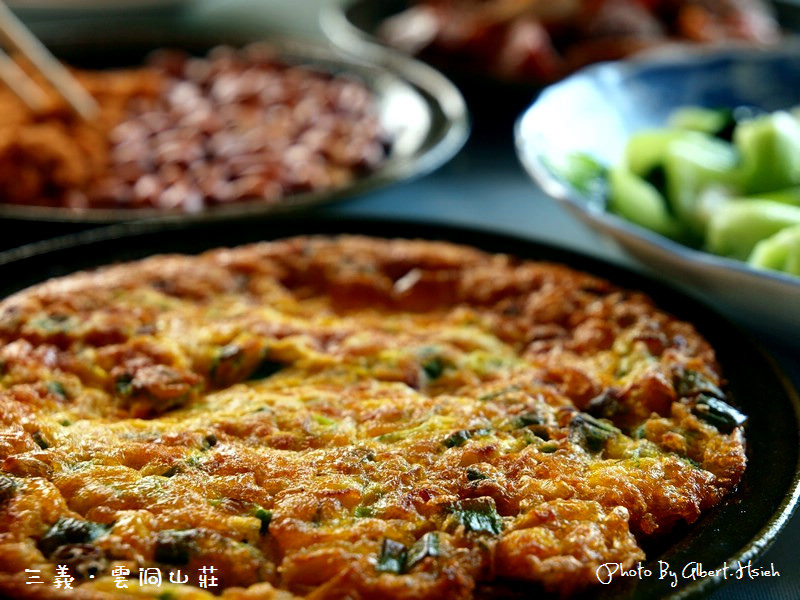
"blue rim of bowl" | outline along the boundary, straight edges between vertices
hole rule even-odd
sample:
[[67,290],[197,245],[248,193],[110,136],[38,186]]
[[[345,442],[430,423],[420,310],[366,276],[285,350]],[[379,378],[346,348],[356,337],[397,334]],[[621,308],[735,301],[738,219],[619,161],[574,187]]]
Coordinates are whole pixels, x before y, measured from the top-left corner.
[[[538,105],[559,93],[560,88],[577,79],[599,79],[612,72],[629,79],[638,73],[660,67],[689,66],[695,69],[704,69],[718,63],[744,59],[764,62],[781,58],[800,60],[800,36],[794,36],[775,48],[754,48],[750,46],[733,45],[717,48],[680,46],[663,51],[648,52],[623,61],[602,63],[585,68],[544,90],[530,107],[519,116],[514,127],[515,146],[519,160],[534,182],[549,195],[562,203],[579,217],[617,240],[623,235],[645,243],[655,249],[678,258],[683,263],[694,268],[701,266],[726,269],[747,277],[759,277],[774,284],[800,287],[800,278],[778,272],[758,269],[743,262],[695,249],[644,228],[593,204],[552,173],[546,162],[545,149],[524,134],[525,122],[534,115]],[[797,98],[800,104],[800,90]]]

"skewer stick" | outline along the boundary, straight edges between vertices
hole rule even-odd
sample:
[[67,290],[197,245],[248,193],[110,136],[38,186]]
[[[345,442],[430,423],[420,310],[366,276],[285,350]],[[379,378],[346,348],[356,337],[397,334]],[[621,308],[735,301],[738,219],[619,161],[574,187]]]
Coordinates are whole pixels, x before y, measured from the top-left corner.
[[46,106],[47,102],[47,96],[42,90],[37,83],[32,80],[4,51],[0,50],[0,78],[13,93],[35,113],[42,112]]
[[2,0],[0,0],[0,32],[9,45],[26,57],[76,113],[86,120],[92,120],[98,112],[99,108],[95,100],[69,72],[26,27],[6,5]]

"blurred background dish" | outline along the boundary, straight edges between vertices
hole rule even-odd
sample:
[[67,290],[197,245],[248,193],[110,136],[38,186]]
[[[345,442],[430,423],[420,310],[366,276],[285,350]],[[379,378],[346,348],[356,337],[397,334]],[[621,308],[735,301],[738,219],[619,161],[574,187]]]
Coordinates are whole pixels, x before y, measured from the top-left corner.
[[470,101],[480,102],[480,89],[486,95],[486,79],[502,86],[505,93],[528,94],[590,63],[619,59],[643,51],[678,42],[709,44],[744,43],[762,45],[774,44],[781,36],[773,5],[763,0],[453,0],[389,0],[385,2],[366,0],[346,0],[342,3],[333,3],[323,14],[323,29],[336,44],[346,49],[354,49],[365,43],[384,44],[417,56],[444,70],[459,83]]
[[81,17],[97,15],[117,16],[129,13],[164,13],[174,11],[188,5],[193,0],[9,0],[5,3],[16,12],[24,17],[45,18]]
[[796,40],[772,49],[681,50],[665,55],[591,67],[572,76],[546,90],[516,124],[517,153],[529,174],[541,187],[589,225],[613,238],[620,246],[661,275],[681,283],[686,289],[724,308],[745,322],[785,339],[795,339],[800,332],[800,278],[751,268],[747,264],[688,247],[608,212],[604,197],[589,193],[581,193],[558,175],[558,166],[578,152],[595,157],[601,162],[612,166],[620,160],[627,141],[635,131],[663,126],[674,109],[685,106],[720,107],[752,106],[768,111],[791,108],[800,102],[800,46]]
[[[442,60],[423,52],[404,51],[406,55],[419,53],[419,58],[441,70],[457,85],[464,95],[476,120],[475,125],[481,128],[488,119],[488,127],[500,126],[508,129],[513,121],[513,116],[525,107],[542,84],[542,80],[530,81],[494,78],[474,65],[470,68],[460,68],[451,61]],[[324,3],[320,15],[320,25],[325,34],[336,46],[349,53],[357,55],[363,52],[379,52],[392,46],[379,36],[379,29],[386,20],[398,15],[411,6],[409,0],[389,0],[378,2],[367,0],[343,0]]]
[[[78,138],[75,155],[84,154],[86,145],[97,145],[97,132],[53,112],[54,131],[41,132],[42,120],[6,111],[11,117],[12,148],[6,154],[7,184],[0,217],[19,219],[96,222],[165,217],[199,219],[233,217],[297,209],[338,200],[433,170],[455,154],[466,139],[468,128],[465,104],[454,86],[430,67],[399,56],[388,70],[361,59],[347,58],[323,45],[281,39],[240,52],[235,50],[253,38],[233,35],[179,35],[161,30],[139,29],[73,33],[55,24],[37,30],[45,42],[63,61],[85,70],[140,66],[150,51],[164,47],[183,51],[187,54],[163,54],[152,63],[162,87],[153,93],[152,72],[114,73],[91,71],[85,77],[114,108],[113,115],[97,126],[110,140],[109,156],[92,156],[69,173],[95,168],[98,173],[78,178],[61,173],[76,159],[65,146],[54,159],[59,168],[44,169],[34,150],[40,137],[49,140],[47,147]],[[184,117],[193,120],[203,111],[216,125],[207,132],[196,123],[183,124]],[[70,132],[65,141],[51,139],[63,126]],[[36,181],[36,174],[54,172],[53,181]],[[206,59],[199,59],[212,47],[219,48]],[[188,110],[189,100],[196,101],[199,110]],[[173,203],[165,192],[175,185]],[[30,193],[15,193],[27,182]],[[283,149],[269,146],[282,139]],[[78,189],[70,189],[70,181],[79,181]],[[34,138],[20,153],[30,134]],[[198,139],[189,149],[188,138]],[[20,163],[20,155],[33,158]],[[204,190],[207,179],[214,188]]]
[[792,31],[797,32],[800,28],[800,0],[774,0],[773,4],[776,16],[783,29],[787,31]]

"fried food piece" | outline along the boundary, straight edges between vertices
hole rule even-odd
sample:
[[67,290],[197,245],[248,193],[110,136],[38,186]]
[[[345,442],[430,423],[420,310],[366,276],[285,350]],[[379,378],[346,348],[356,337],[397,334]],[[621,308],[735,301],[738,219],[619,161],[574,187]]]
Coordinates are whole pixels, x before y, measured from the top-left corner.
[[[89,123],[72,114],[53,92],[47,110],[40,114],[33,114],[8,88],[0,87],[0,196],[4,202],[21,204],[68,205],[81,199],[69,195],[70,190],[81,190],[106,171],[109,159],[108,131],[121,120],[126,106],[133,98],[154,98],[160,91],[160,77],[155,71],[146,69],[100,72],[75,72],[76,77],[97,100],[101,111],[96,121]],[[35,77],[43,89],[48,90],[46,83],[39,77]]]

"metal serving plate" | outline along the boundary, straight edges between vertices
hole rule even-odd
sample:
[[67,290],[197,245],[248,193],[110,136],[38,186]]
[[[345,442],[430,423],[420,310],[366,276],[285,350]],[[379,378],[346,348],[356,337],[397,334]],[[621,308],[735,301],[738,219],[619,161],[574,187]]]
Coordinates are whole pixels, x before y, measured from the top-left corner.
[[[403,56],[396,56],[390,65],[378,65],[367,52],[359,58],[344,55],[328,45],[281,39],[268,39],[286,63],[311,67],[326,72],[351,74],[361,79],[375,94],[381,123],[393,139],[387,160],[374,171],[341,188],[291,195],[276,203],[251,201],[211,207],[197,213],[167,212],[156,209],[76,209],[7,204],[0,203],[0,218],[60,222],[106,223],[143,219],[201,221],[282,213],[340,201],[392,184],[431,172],[446,162],[459,151],[468,137],[469,121],[465,103],[457,89],[441,74],[424,64]],[[82,68],[113,68],[140,64],[150,51],[160,48],[179,48],[200,55],[216,45],[242,46],[257,40],[246,34],[208,35],[175,33],[151,27],[111,28],[64,27],[63,22],[38,23],[35,30],[56,55],[70,64]]]
[[[151,222],[128,223],[34,244],[0,254],[0,298],[51,277],[118,261],[131,260],[154,254],[173,252],[194,253],[220,246],[229,246],[301,234],[359,233],[385,237],[426,238],[469,244],[489,251],[508,253],[524,258],[560,262],[608,279],[623,287],[645,291],[663,309],[694,324],[716,350],[732,399],[751,418],[746,426],[748,465],[738,490],[718,506],[705,513],[695,524],[679,526],[672,534],[646,547],[648,560],[642,565],[654,573],[649,578],[619,578],[607,587],[598,585],[580,598],[637,600],[663,598],[677,599],[706,594],[724,582],[721,576],[693,579],[677,576],[677,587],[672,588],[668,579],[658,579],[660,559],[679,571],[690,563],[700,563],[707,572],[729,564],[729,581],[739,562],[755,561],[765,551],[790,518],[799,497],[800,402],[795,391],[771,361],[749,338],[708,308],[669,287],[642,276],[583,255],[525,240],[476,230],[424,225],[415,222],[331,219],[327,221],[283,218],[232,224],[173,225],[167,228]],[[549,597],[531,584],[504,580],[479,591],[479,596],[496,598]]]

